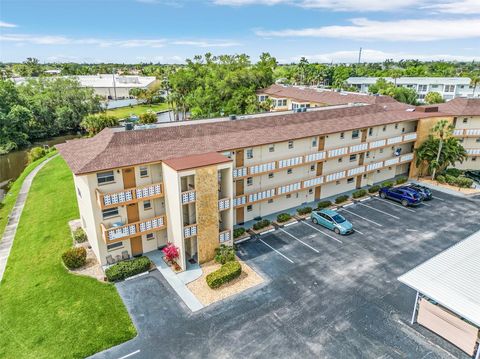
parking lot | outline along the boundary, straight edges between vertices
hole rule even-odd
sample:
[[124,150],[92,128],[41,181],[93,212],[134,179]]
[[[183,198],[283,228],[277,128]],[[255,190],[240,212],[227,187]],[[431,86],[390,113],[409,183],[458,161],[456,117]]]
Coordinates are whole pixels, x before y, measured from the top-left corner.
[[393,202],[376,198],[354,204],[338,211],[354,225],[356,232],[346,236],[338,235],[309,221],[300,222],[244,242],[238,246],[238,255],[266,279],[265,284],[194,313],[189,312],[160,276],[153,274],[137,281],[123,284],[118,287],[139,331],[139,335],[136,339],[98,355],[103,358],[116,358],[135,351],[135,358],[145,357],[220,358],[383,358],[469,358],[461,351],[419,325],[409,325],[415,296],[415,292],[397,281],[398,276],[480,229],[480,199],[466,199],[435,192],[433,200],[414,208],[405,208]]

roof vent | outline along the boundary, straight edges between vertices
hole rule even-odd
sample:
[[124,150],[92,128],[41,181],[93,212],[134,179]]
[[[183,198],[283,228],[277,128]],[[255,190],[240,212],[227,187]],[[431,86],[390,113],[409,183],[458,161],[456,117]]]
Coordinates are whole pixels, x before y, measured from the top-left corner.
[[238,117],[234,114],[230,114],[232,115],[229,115],[229,119],[232,120],[236,120],[237,118]]

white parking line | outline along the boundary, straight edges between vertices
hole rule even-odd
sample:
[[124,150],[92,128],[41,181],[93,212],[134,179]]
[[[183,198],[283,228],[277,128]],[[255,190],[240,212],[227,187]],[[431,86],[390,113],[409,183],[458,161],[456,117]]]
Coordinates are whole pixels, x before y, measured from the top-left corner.
[[279,230],[285,233],[301,243],[314,251],[314,252],[319,253],[321,252],[308,244],[304,242],[292,234],[288,232],[283,229],[281,229]]
[[380,227],[382,227],[384,226],[376,222],[361,216],[355,213],[345,209],[342,209],[345,211],[353,215],[365,220],[374,224]]
[[268,247],[276,252],[291,263],[293,264],[294,263],[293,260],[292,260],[279,251],[274,248],[262,240],[263,239],[258,238],[258,240]]
[[443,202],[446,201],[444,199],[434,196],[432,196],[433,198]]
[[413,210],[413,209],[405,207],[402,205],[400,205],[394,202],[390,201],[388,201],[384,199],[377,197],[379,198],[375,198],[378,200],[391,204],[391,205],[399,207],[405,210],[407,210],[411,212],[417,212]]
[[389,213],[376,208],[371,206],[360,203],[357,203],[362,206],[367,207],[378,212],[382,213],[391,217],[399,220],[401,218],[399,217],[398,217]]
[[321,230],[310,224],[305,221],[300,222],[310,227],[319,232],[336,241],[340,243],[344,243],[342,241],[328,234]]
[[420,203],[425,206],[430,207],[433,205],[429,204],[428,204],[424,202]]
[[354,228],[354,232],[356,232],[362,235],[364,235],[364,233],[363,233],[358,230]]
[[139,353],[140,351],[141,350],[137,350],[133,352],[119,358],[117,359],[124,359],[132,356]]

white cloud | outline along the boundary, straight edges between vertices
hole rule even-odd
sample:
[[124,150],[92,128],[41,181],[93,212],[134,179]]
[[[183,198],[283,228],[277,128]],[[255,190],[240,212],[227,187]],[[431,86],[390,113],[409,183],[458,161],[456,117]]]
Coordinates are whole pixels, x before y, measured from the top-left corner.
[[0,21],[0,28],[14,28],[18,26],[15,24],[10,23],[2,21]]
[[184,40],[176,40],[171,42],[171,44],[176,45],[191,46],[204,48],[223,47],[231,47],[240,45],[239,43],[235,42],[231,42],[225,41],[227,42],[218,41],[220,42],[206,41]]
[[[363,49],[361,59],[362,62],[382,62],[388,59],[392,59],[396,61],[410,59],[415,59],[423,61],[427,61],[431,60],[436,61],[465,61],[469,62],[474,60],[476,61],[480,60],[480,55],[474,56],[451,55],[447,54],[419,54],[404,52],[387,52],[371,49]],[[316,54],[310,54],[292,57],[290,60],[295,62],[299,61],[301,57],[304,57],[311,62],[330,63],[357,63],[358,59],[358,50],[353,50],[351,51],[340,51]]]
[[289,29],[269,31],[261,30],[256,31],[257,36],[270,37],[309,37],[340,38],[358,40],[410,41],[427,41],[457,39],[475,38],[480,37],[480,18],[452,19],[420,19],[404,20],[382,21],[374,21],[363,18],[349,20],[353,25],[340,25],[326,26],[315,28]]
[[480,0],[460,0],[455,2],[447,1],[443,1],[439,4],[425,6],[424,8],[429,9],[443,13],[458,14],[480,14]]

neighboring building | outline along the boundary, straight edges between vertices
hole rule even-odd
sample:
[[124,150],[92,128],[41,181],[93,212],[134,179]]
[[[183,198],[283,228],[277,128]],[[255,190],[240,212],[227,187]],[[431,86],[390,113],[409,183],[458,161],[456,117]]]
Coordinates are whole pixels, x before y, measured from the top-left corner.
[[[73,78],[77,79],[82,87],[88,87],[93,89],[95,93],[106,100],[125,99],[134,98],[129,93],[131,89],[137,88],[146,89],[154,85],[157,81],[155,77],[114,75],[110,74],[100,74],[98,75],[62,76],[65,78]],[[26,78],[13,78],[12,80],[17,84],[21,84],[27,80]],[[46,78],[51,79],[51,76]]]
[[[429,92],[437,92],[441,94],[443,99],[447,101],[457,97],[480,98],[480,85],[478,85],[474,93],[474,89],[471,85],[471,79],[467,77],[402,77],[395,79],[389,77],[385,77],[385,80],[389,82],[395,83],[399,86],[413,89],[417,92],[419,101],[423,102],[425,95]],[[348,84],[357,88],[362,93],[369,93],[369,86],[375,84],[380,77],[351,77],[346,80]]]
[[[131,256],[154,250],[171,241],[180,249],[179,265],[185,270],[190,258],[202,263],[213,258],[215,248],[222,243],[231,244],[233,227],[269,215],[403,175],[415,176],[414,149],[426,138],[431,127],[441,118],[455,123],[460,136],[466,136],[473,130],[480,131],[480,100],[456,99],[442,106],[414,107],[386,99],[380,104],[312,108],[303,113],[281,112],[246,116],[236,119],[221,118],[156,125],[153,129],[127,131],[123,128],[107,128],[93,138],[74,140],[57,146],[73,172],[82,225],[93,249],[102,264],[106,264],[107,256],[117,256],[126,250]],[[469,159],[464,166],[480,170],[480,134],[468,145]]]
[[358,93],[333,91],[308,87],[289,86],[276,84],[257,91],[257,98],[261,103],[269,99],[271,103],[271,111],[302,110],[302,109],[329,106],[352,104],[371,104],[396,101],[387,96],[374,96]]

